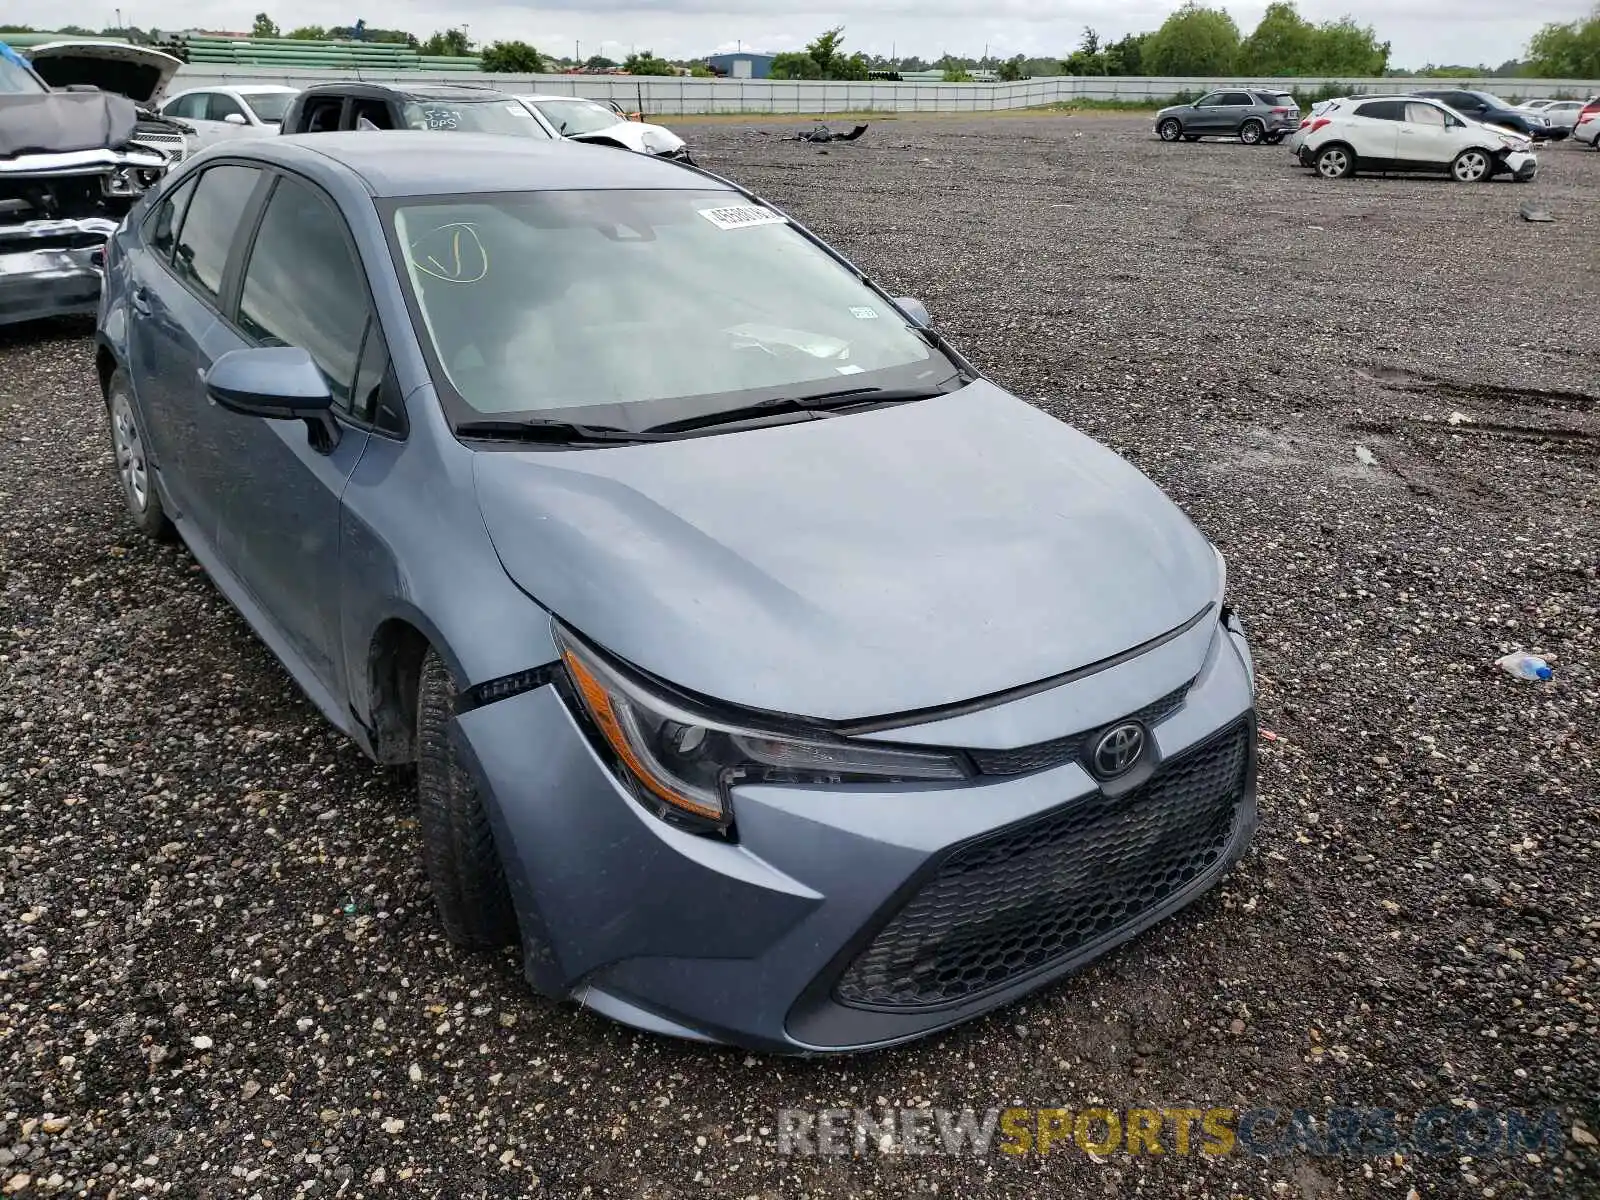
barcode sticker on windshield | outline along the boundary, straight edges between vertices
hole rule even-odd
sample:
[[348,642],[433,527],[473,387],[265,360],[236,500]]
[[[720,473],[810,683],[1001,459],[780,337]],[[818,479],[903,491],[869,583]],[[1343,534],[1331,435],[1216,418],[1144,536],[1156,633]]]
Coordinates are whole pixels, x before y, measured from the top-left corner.
[[756,226],[786,223],[786,219],[783,215],[763,206],[753,205],[741,205],[699,210],[699,214],[720,229],[726,230]]
[[514,102],[505,105],[504,108],[509,114],[526,118],[531,119],[532,115],[522,104]]

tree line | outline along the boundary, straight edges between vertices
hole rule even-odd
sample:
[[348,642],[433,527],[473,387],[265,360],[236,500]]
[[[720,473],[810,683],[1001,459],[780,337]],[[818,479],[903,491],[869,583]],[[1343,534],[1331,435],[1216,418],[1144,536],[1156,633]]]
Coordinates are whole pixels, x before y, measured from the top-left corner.
[[[1384,75],[1505,76],[1581,79],[1600,79],[1600,3],[1586,19],[1545,25],[1531,40],[1525,57],[1493,66],[1429,65],[1417,71],[1398,71],[1390,65],[1391,44],[1349,16],[1316,24],[1302,17],[1292,0],[1274,1],[1247,36],[1226,11],[1199,0],[1186,0],[1157,29],[1105,42],[1093,28],[1085,29],[1078,47],[1062,58],[1016,56],[970,58],[947,54],[932,62],[913,56],[893,59],[843,50],[843,26],[827,30],[801,50],[775,55],[771,74],[782,79],[866,80],[875,72],[942,70],[946,81],[964,81],[976,70],[993,70],[1003,82],[1054,74],[1125,76],[1371,77]],[[463,27],[437,30],[423,40],[404,30],[367,27],[363,19],[348,27],[300,26],[286,32],[264,11],[254,18],[252,37],[304,40],[357,40],[408,45],[424,56],[479,57],[485,72],[537,73],[552,67],[581,66],[593,71],[620,68],[634,75],[672,75],[684,66],[697,76],[711,74],[703,62],[673,63],[645,49],[619,62],[596,54],[583,61],[545,56],[525,40],[498,40],[476,48]],[[129,26],[97,30],[66,24],[55,31],[72,36],[122,36],[143,44],[157,41],[158,33]],[[0,25],[0,32],[34,32],[28,26]]]

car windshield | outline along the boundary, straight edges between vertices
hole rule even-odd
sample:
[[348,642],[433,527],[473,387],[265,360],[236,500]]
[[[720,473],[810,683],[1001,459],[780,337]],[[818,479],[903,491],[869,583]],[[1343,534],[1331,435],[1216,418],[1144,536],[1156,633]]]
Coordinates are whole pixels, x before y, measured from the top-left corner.
[[403,115],[408,128],[423,130],[503,134],[549,139],[550,135],[520,103],[507,97],[490,101],[430,100],[411,101],[403,105]]
[[1511,105],[1498,97],[1492,94],[1484,92],[1475,92],[1470,94],[1492,107],[1500,109],[1512,109]]
[[291,92],[275,93],[248,94],[240,96],[243,101],[262,123],[281,124],[289,105],[295,94]]
[[633,430],[738,408],[767,399],[803,397],[847,389],[939,389],[958,370],[891,305],[779,214],[727,191],[611,191],[511,193],[397,201],[391,208],[393,248],[404,269],[412,309],[454,420],[539,415]]
[[616,112],[600,104],[583,100],[540,100],[534,102],[544,116],[563,135],[579,135],[599,132],[618,124],[621,119]]
[[49,90],[32,73],[29,69],[9,56],[12,52],[8,50],[0,50],[0,94],[43,94]]

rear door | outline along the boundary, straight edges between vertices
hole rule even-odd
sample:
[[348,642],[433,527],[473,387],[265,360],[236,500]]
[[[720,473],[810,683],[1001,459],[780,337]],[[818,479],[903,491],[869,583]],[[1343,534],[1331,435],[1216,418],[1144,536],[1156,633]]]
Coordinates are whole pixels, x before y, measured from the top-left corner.
[[237,262],[238,234],[260,196],[265,177],[258,168],[223,162],[186,179],[153,212],[145,232],[149,250],[133,263],[130,301],[139,315],[130,328],[130,369],[160,476],[186,537],[199,537],[207,548],[215,545],[219,512],[229,481],[218,465],[217,448],[227,429],[226,414],[206,398],[199,377],[231,339],[217,312]]
[[297,346],[310,354],[329,383],[340,433],[332,448],[319,448],[305,423],[227,414],[230,426],[218,449],[231,483],[221,511],[220,551],[227,569],[243,585],[316,680],[335,695],[344,694],[339,653],[339,533],[342,494],[371,434],[379,386],[389,363],[354,243],[336,205],[324,192],[298,175],[281,174],[272,187],[239,277],[237,308],[228,330],[239,346]]
[[1407,102],[1400,100],[1367,101],[1357,106],[1350,127],[1350,139],[1359,159],[1369,167],[1381,167],[1396,161],[1400,127],[1405,119]]
[[1242,91],[1223,92],[1222,101],[1217,109],[1219,123],[1216,127],[1219,132],[1237,133],[1247,117],[1252,115],[1255,105],[1254,99],[1248,92]]

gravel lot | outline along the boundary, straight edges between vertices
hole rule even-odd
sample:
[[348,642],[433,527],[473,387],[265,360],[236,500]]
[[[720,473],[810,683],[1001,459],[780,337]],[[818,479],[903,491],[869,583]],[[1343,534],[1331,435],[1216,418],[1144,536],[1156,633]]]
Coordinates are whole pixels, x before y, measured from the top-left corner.
[[[1442,1196],[1599,1195],[1600,987],[1600,353],[1593,302],[1600,289],[1600,154],[1555,146],[1536,184],[1311,179],[1281,149],[1156,143],[1143,120],[1020,118],[875,122],[862,142],[825,151],[731,124],[686,128],[703,160],[794,211],[892,287],[925,300],[944,332],[1000,381],[1125,453],[1165,486],[1230,557],[1233,598],[1254,633],[1261,690],[1263,828],[1249,857],[1211,896],[1079,977],[952,1034],[875,1056],[816,1062],[765,1060],[640,1036],[527,993],[515,962],[462,955],[442,940],[419,867],[408,776],[372,767],[325,726],[182,549],[144,544],[120,516],[86,329],[62,324],[0,335],[0,1046],[0,1186],[31,1194],[663,1197]],[[1332,1104],[1561,1108],[1565,1160],[1130,1157],[794,1159],[777,1155],[776,1110],[930,1103],[936,1107],[1177,1105],[1187,1101],[1322,1109]],[[1553,659],[1555,682],[1529,685],[1497,673],[1493,659],[1523,646]],[[1557,222],[1525,224],[1517,208],[1536,199]]]

